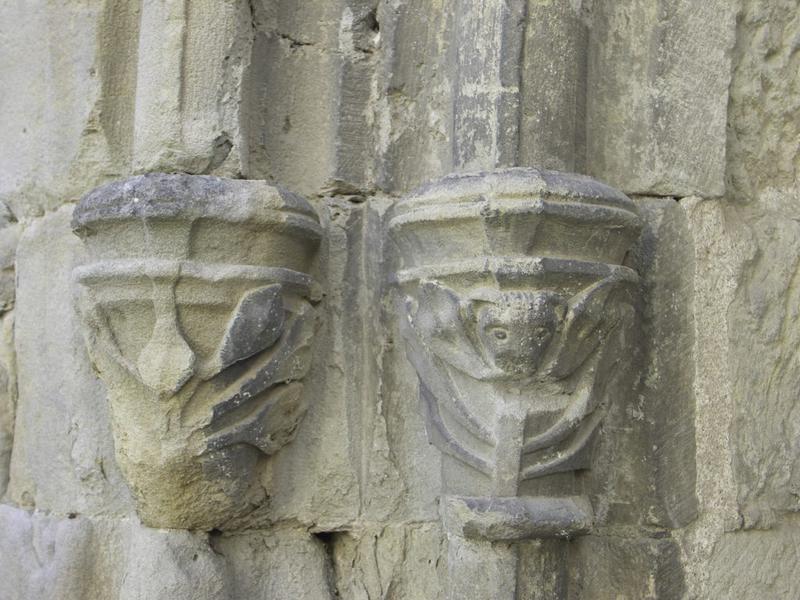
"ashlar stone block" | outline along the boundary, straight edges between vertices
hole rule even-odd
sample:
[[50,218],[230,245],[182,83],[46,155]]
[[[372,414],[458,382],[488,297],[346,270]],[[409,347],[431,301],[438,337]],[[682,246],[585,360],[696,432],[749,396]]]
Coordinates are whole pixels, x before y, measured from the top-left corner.
[[722,196],[725,190],[726,119],[731,68],[730,50],[734,44],[736,5],[726,0],[696,2],[692,0],[637,0],[632,2],[594,1],[590,35],[587,92],[587,172],[630,194],[677,196]]

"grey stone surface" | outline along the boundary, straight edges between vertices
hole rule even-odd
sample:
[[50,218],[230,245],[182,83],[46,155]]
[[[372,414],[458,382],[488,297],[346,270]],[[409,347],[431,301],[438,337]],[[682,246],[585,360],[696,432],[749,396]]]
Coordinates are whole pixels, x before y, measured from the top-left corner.
[[623,598],[647,600],[683,598],[686,590],[679,546],[673,539],[629,538],[612,536],[588,536],[575,541],[570,551],[568,570],[568,591],[563,597],[581,599],[615,600]]
[[[0,600],[155,600],[266,598],[437,599],[464,598],[794,598],[797,591],[798,431],[797,387],[798,113],[800,106],[800,21],[795,0],[613,2],[609,0],[298,0],[11,0],[0,3],[0,106],[4,134],[0,170]],[[598,239],[582,249],[571,226],[525,250],[572,257],[602,251],[638,271],[636,345],[626,342],[615,352],[640,378],[614,364],[615,383],[606,392],[598,434],[568,472],[527,480],[518,488],[522,496],[585,495],[595,520],[588,537],[507,542],[465,538],[441,526],[443,497],[475,489],[476,472],[429,442],[419,400],[419,378],[396,324],[405,309],[392,301],[395,243],[386,228],[412,188],[467,167],[503,164],[586,172],[634,197],[644,223],[644,237],[628,255]],[[238,193],[254,184],[239,180],[224,201],[201,173],[280,184],[308,198],[320,217],[321,243],[311,275],[320,283],[322,324],[313,335],[304,387],[308,410],[298,427],[257,428],[258,418],[210,434],[216,444],[254,445],[273,454],[252,471],[268,493],[259,513],[221,531],[153,530],[140,525],[115,457],[106,390],[96,379],[81,340],[68,273],[88,260],[69,230],[70,205],[97,185],[157,169],[180,174],[191,203],[181,203],[161,186],[133,185],[115,212],[146,218],[148,235],[122,236],[127,227],[98,229],[95,239],[123,254],[178,250],[176,238],[164,246],[156,216],[191,204],[222,219],[252,218]],[[190,311],[152,337],[150,360],[134,361],[148,382],[166,389],[186,375],[189,354],[216,349],[208,340],[175,341],[221,322],[213,368],[233,368],[278,339],[285,299],[269,285],[225,296],[239,315],[233,321]],[[508,293],[523,285],[488,276],[469,297],[478,333],[449,355],[461,360],[474,347],[517,378],[541,363],[543,344],[526,339],[525,329],[535,324],[547,339],[554,298]],[[522,234],[506,213],[452,221],[427,231],[425,206],[406,212],[415,229],[401,250],[429,268],[441,258],[477,259]],[[284,224],[302,222],[311,212],[296,202],[281,225],[263,213],[269,235],[195,226],[192,238],[209,263],[228,263],[231,251],[304,262],[307,248],[264,244]],[[496,382],[469,368],[456,391],[480,390],[478,407],[496,400]],[[468,182],[460,193],[475,200],[514,190]],[[484,333],[499,322],[512,325],[507,352]],[[506,531],[524,511],[509,509],[481,531]],[[451,274],[424,298],[446,304],[457,277]],[[140,321],[146,311],[118,311],[116,323]],[[506,499],[481,512],[480,519],[516,505]],[[90,275],[119,275],[118,265],[107,264]],[[277,193],[274,206],[292,204],[293,195]],[[173,426],[147,439],[172,439]]]
[[521,58],[518,165],[533,166],[572,172],[585,172],[586,100],[587,68],[589,29],[586,24],[580,2],[544,2],[528,0],[524,41]]
[[607,421],[608,427],[627,434],[608,437],[600,451],[607,453],[596,471],[598,480],[606,482],[606,492],[600,495],[597,511],[611,523],[667,527],[681,527],[691,522],[697,515],[695,456],[695,403],[693,350],[695,331],[693,317],[695,248],[686,213],[673,198],[635,198],[644,222],[643,233],[629,258],[641,274],[641,352],[636,359],[639,371],[637,392],[628,404],[612,410]]
[[[51,5],[45,0],[28,3],[4,2],[0,8],[0,18],[4,50],[0,59],[0,70],[3,74],[3,89],[25,89],[25,93],[3,93],[0,99],[0,110],[4,116],[6,142],[0,150],[0,199],[7,203],[18,216],[40,213],[43,208],[55,206],[62,202],[76,199],[87,182],[97,181],[110,162],[108,148],[97,119],[98,105],[103,94],[97,72],[103,59],[97,41],[101,36],[102,2],[67,2]],[[40,41],[59,38],[63,43],[54,46]]]
[[286,600],[305,598],[323,600],[336,598],[331,557],[325,544],[303,529],[282,529],[271,531],[254,531],[228,536],[214,536],[210,542],[216,557],[224,561],[227,576],[226,597],[232,600],[242,598],[264,598]]
[[373,525],[356,532],[333,534],[333,563],[336,587],[339,597],[360,600],[397,597],[412,600],[441,600],[445,598],[446,588],[446,565],[440,558],[447,548],[438,523],[397,523],[389,525]]
[[0,505],[0,596],[5,600],[163,600],[266,598],[279,600],[299,598],[331,598],[328,558],[321,543],[304,531],[251,532],[232,537],[182,531],[147,529],[135,520],[75,515],[58,517]]
[[708,570],[708,586],[702,592],[709,598],[754,598],[773,600],[797,597],[800,592],[800,564],[797,559],[797,549],[800,542],[800,530],[796,519],[792,519],[773,530],[765,532],[741,532],[725,534],[719,541]]
[[625,3],[603,0],[592,4],[587,91],[587,172],[629,194],[683,196],[693,195],[720,196],[725,192],[726,113],[731,69],[731,50],[734,46],[736,5],[726,0],[717,0],[699,3],[689,0],[640,0]]
[[731,396],[734,407],[730,431],[733,454],[733,473],[737,486],[737,500],[744,527],[770,527],[781,512],[800,512],[800,414],[796,405],[794,392],[800,384],[800,368],[795,361],[795,349],[800,339],[800,333],[794,325],[798,318],[798,277],[800,245],[800,229],[793,217],[798,196],[771,194],[759,198],[766,206],[761,210],[731,209],[725,215],[729,230],[743,246],[743,261],[736,275],[737,289],[727,313]]
[[747,0],[742,2],[737,21],[736,42],[731,58],[733,66],[728,117],[729,125],[727,143],[727,177],[730,197],[741,202],[755,201],[760,192],[772,189],[783,190],[787,193],[797,189],[797,175],[800,162],[797,140],[800,135],[800,56],[797,46],[797,37],[800,33],[800,17],[792,0],[767,1],[763,0]]
[[395,0],[381,3],[378,15],[381,26],[382,72],[378,80],[380,94],[376,101],[377,148],[381,158],[378,182],[387,191],[406,191],[453,169],[452,131],[454,114],[452,101],[456,77],[453,67],[455,48],[452,43],[452,32],[454,25],[455,3],[449,0],[410,0],[406,2]]

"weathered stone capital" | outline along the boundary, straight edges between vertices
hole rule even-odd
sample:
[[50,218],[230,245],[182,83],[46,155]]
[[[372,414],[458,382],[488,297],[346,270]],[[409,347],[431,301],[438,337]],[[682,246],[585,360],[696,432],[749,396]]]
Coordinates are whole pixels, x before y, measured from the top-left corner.
[[311,273],[322,233],[315,210],[301,197],[259,181],[229,180],[207,176],[151,174],[108,184],[87,194],[75,210],[72,227],[88,249],[91,261],[74,271],[89,353],[108,390],[112,411],[117,458],[136,499],[138,512],[145,524],[158,527],[211,529],[232,526],[264,502],[266,496],[259,463],[291,440],[307,407],[302,382],[310,366],[310,344],[316,328],[315,304],[321,296]]
[[395,205],[388,224],[395,247],[392,278],[398,290],[398,309],[408,357],[417,372],[430,441],[458,465],[445,484],[451,493],[497,497],[516,497],[524,481],[589,468],[592,443],[612,393],[610,384],[636,352],[631,332],[638,276],[626,263],[626,255],[641,231],[641,222],[634,204],[623,194],[585,176],[518,168],[476,174],[452,175],[421,188]]

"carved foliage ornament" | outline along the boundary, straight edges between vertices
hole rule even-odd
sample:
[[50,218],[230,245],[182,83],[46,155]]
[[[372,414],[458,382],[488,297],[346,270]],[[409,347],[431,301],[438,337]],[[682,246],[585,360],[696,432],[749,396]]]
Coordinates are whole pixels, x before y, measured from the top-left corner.
[[[633,203],[626,196],[586,177],[529,169],[511,169],[484,174],[451,176],[427,186],[397,204],[388,224],[396,247],[395,283],[399,289],[398,312],[408,357],[417,373],[429,440],[456,463],[466,466],[444,484],[453,492],[487,498],[516,497],[524,481],[590,467],[592,443],[609,401],[608,385],[634,353],[631,332],[638,275],[622,262],[640,232],[640,221]],[[575,530],[586,529],[588,502],[565,497],[566,511],[582,507],[572,518]],[[529,500],[512,505],[494,502],[497,511],[513,512],[536,510]],[[475,497],[464,504],[481,513],[488,504]],[[529,521],[522,529],[532,536],[536,529]]]
[[73,227],[89,251],[90,261],[73,272],[90,355],[110,394],[117,459],[137,501],[137,511],[145,524],[158,527],[211,529],[231,525],[264,502],[266,492],[260,479],[259,463],[291,440],[306,410],[302,381],[309,368],[310,344],[316,328],[315,304],[321,296],[309,273],[322,234],[314,209],[302,198],[263,182],[221,179],[216,177],[151,174],[109,184],[86,195],[74,212]]

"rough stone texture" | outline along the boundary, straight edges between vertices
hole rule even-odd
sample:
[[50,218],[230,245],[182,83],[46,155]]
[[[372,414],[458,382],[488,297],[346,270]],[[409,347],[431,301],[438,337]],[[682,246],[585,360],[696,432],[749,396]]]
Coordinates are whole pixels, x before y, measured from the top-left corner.
[[247,142],[241,130],[239,109],[242,80],[250,61],[251,33],[251,14],[247,3],[239,0],[142,0],[138,3],[140,12],[133,124],[132,167],[137,171],[179,170],[194,173],[214,173],[238,175],[246,172]]
[[545,2],[527,0],[527,23],[521,57],[521,81],[519,123],[519,164],[575,172],[585,172],[586,99],[588,44],[589,30],[584,21],[579,2]]
[[712,560],[709,566],[709,582],[704,598],[757,598],[767,600],[777,600],[797,597],[800,592],[800,562],[797,555],[797,550],[800,543],[800,532],[796,517],[770,531],[764,532],[749,531],[725,534],[718,543]]
[[568,574],[569,581],[566,594],[562,597],[580,599],[616,600],[623,599],[638,600],[675,599],[684,597],[685,589],[679,546],[672,539],[624,539],[614,536],[589,536],[573,543]]
[[124,60],[125,56],[115,56],[113,36],[109,35],[108,55],[97,46],[98,39],[103,39],[102,22],[103,2],[52,2],[38,0],[30,3],[4,2],[0,8],[0,33],[4,48],[0,61],[4,90],[25,90],[24,94],[4,93],[0,96],[0,111],[4,116],[6,140],[0,153],[0,196],[18,216],[39,213],[43,208],[74,200],[85,191],[85,184],[98,181],[113,161],[98,114],[103,91],[99,78],[100,65]]
[[16,358],[13,346],[13,309],[16,291],[15,258],[20,226],[14,222],[11,214],[3,205],[4,213],[0,218],[0,313],[1,317],[0,322],[0,499],[5,494],[9,477],[9,468],[12,448],[14,424],[16,408]]
[[322,600],[330,596],[327,559],[322,543],[301,532],[254,532],[230,538],[173,530],[156,530],[143,527],[134,519],[115,519],[75,516],[61,518],[4,506],[0,507],[0,527],[4,533],[0,541],[0,596],[5,600],[51,599],[56,600],[169,600],[263,598],[278,599],[311,598]]
[[70,231],[71,206],[65,206],[28,226],[20,239],[17,264],[17,306],[14,325],[18,384],[18,400],[8,496],[19,505],[64,515],[69,513],[118,514],[129,508],[128,490],[120,476],[114,457],[114,447],[111,438],[105,391],[90,368],[76,310],[71,300],[73,293],[70,271],[86,259],[80,243]]
[[800,170],[800,152],[797,141],[800,136],[800,78],[796,75],[800,70],[800,48],[797,41],[800,34],[800,15],[794,0],[745,0],[742,5],[737,24],[736,44],[733,50],[733,72],[730,90],[727,178],[730,198],[742,201],[755,201],[760,191],[772,188],[788,191],[797,189],[797,181]]
[[[795,0],[634,0],[489,0],[0,0],[0,105],[5,135],[0,157],[0,455],[0,600],[140,600],[272,598],[494,598],[503,590],[520,598],[776,598],[800,597],[796,556],[800,486],[797,346],[800,77],[800,21]],[[393,205],[419,185],[468,167],[541,166],[587,173],[635,197],[646,233],[625,261],[641,272],[639,380],[606,413],[592,470],[548,486],[580,486],[593,502],[595,522],[589,535],[571,540],[477,542],[442,532],[440,502],[449,485],[472,481],[466,469],[443,481],[443,452],[428,442],[418,399],[418,378],[395,327],[398,313],[387,292],[393,248],[386,227]],[[319,214],[323,233],[316,276],[325,290],[306,389],[313,400],[292,441],[273,457],[262,475],[272,484],[267,518],[222,532],[155,530],[141,526],[116,462],[105,389],[93,374],[78,326],[69,273],[87,259],[68,227],[72,204],[97,185],[154,170],[266,180],[307,196]],[[442,249],[451,238],[478,245],[454,224],[430,247]],[[462,578],[452,581],[447,556],[462,557]]]
[[445,545],[438,524],[398,524],[387,526],[373,526],[352,534],[333,534],[333,564],[338,597],[356,600],[369,600],[375,598],[406,598],[410,600],[431,600],[444,598],[446,572],[445,565],[441,558]]
[[800,512],[800,409],[796,401],[796,391],[800,385],[800,367],[795,358],[795,349],[800,341],[800,332],[796,326],[800,317],[800,287],[798,280],[800,245],[800,227],[793,217],[796,213],[795,205],[800,195],[788,196],[767,194],[758,200],[765,205],[763,211],[733,210],[726,215],[743,247],[743,262],[737,276],[737,289],[727,313],[730,353],[730,382],[734,411],[731,426],[731,441],[734,449],[733,472],[737,487],[737,500],[744,527],[770,527],[780,512]]
[[731,67],[730,52],[735,40],[735,4],[726,0],[716,0],[698,3],[691,0],[638,0],[631,2],[600,0],[593,3],[587,89],[587,172],[629,194],[684,196],[692,195],[721,196],[725,190],[726,113]]

